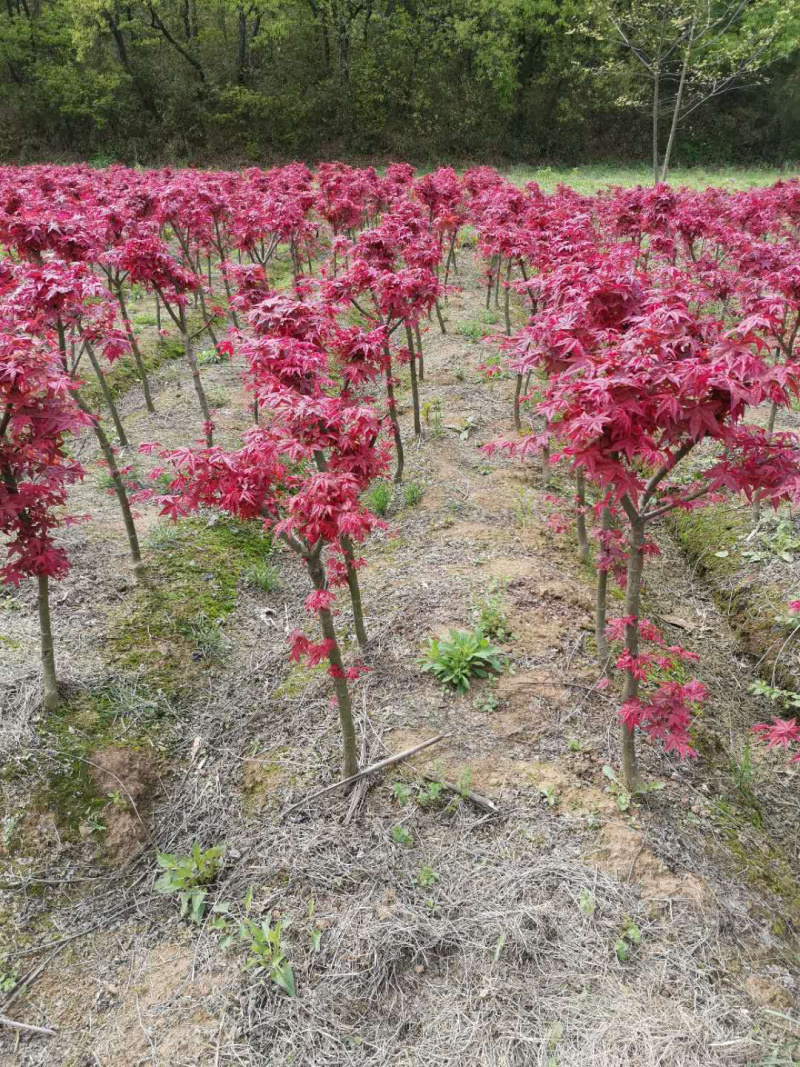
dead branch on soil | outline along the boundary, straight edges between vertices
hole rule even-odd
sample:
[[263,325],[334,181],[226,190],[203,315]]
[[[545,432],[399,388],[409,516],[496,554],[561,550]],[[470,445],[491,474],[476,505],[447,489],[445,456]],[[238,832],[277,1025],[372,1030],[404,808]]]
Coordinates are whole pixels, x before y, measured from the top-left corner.
[[445,734],[440,734],[398,754],[391,756],[372,765],[355,774],[313,793],[284,811],[281,818],[285,818],[292,812],[306,805],[317,798],[354,783],[389,766],[396,764],[423,750],[437,743],[449,735]]

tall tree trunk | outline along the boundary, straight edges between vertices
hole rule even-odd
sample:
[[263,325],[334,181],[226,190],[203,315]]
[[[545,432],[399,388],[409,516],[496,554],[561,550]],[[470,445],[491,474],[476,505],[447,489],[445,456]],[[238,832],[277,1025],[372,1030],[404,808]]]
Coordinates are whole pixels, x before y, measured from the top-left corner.
[[652,109],[652,152],[653,186],[657,185],[659,178],[659,148],[658,144],[659,136],[659,112],[660,70],[657,62],[654,68],[653,104]]
[[[129,316],[121,282],[115,286],[115,291],[125,327],[126,333],[131,349],[142,383],[143,393],[147,410],[154,414],[156,410],[153,401],[147,371]],[[159,332],[161,327],[160,318],[160,306],[158,294],[156,295],[157,325]]]
[[416,322],[414,326],[418,358],[419,381],[424,383],[425,377],[424,354],[423,352],[420,327],[419,322]]
[[[595,627],[595,633],[599,664],[602,671],[607,674],[609,670],[609,650],[606,632],[608,570],[598,568],[596,594]],[[612,517],[610,508],[606,506],[602,508],[601,521],[601,529],[605,534],[612,529]],[[601,543],[601,549],[605,547]]]
[[[344,667],[331,612],[327,609],[322,609],[318,612],[325,639],[333,643],[328,657],[334,670],[333,680],[340,721],[343,745],[343,777],[350,777],[358,772],[358,760],[356,736],[350,696],[344,672]],[[306,558],[307,569],[316,590],[321,591],[326,589],[326,574],[318,554],[312,554]]]
[[95,354],[92,346],[87,340],[86,345],[86,352],[98,379],[105,401],[114,424],[118,439],[121,447],[129,448],[129,442],[117,408],[107,382],[105,375]]
[[[114,450],[103,429],[98,416],[84,400],[77,388],[70,393],[77,406],[90,420],[93,431],[96,437],[108,469],[121,510],[130,550],[134,578],[137,582],[144,577],[144,570],[137,533],[126,489],[117,464]],[[60,319],[56,325],[63,368],[68,372],[66,335],[64,327]]]
[[671,126],[668,140],[664,156],[661,174],[661,182],[666,181],[668,177],[670,160],[680,116],[680,109],[684,92],[688,68],[694,40],[695,24],[693,19],[691,24],[689,37],[682,67],[678,89],[674,106]]
[[422,434],[420,417],[419,394],[417,376],[416,360],[414,348],[414,343],[412,331],[406,320],[405,327],[406,337],[410,355],[410,359],[409,363],[411,383],[414,429],[415,435],[419,438]]
[[586,500],[585,475],[583,468],[579,467],[576,473],[576,524],[579,554],[580,562],[589,564],[590,559],[590,549],[588,540],[585,513]]
[[[630,525],[625,614],[634,620],[625,628],[625,647],[632,657],[638,656],[639,648],[639,627],[641,592],[641,587],[644,559],[642,548],[644,541],[644,523],[640,520],[629,519]],[[627,789],[633,791],[641,786],[636,753],[635,732],[624,723],[620,725],[621,737],[621,757],[623,781]],[[631,670],[626,671],[622,697],[622,704],[638,696],[639,682]]]
[[43,711],[50,712],[57,710],[59,703],[59,696],[55,665],[54,647],[51,622],[49,598],[49,577],[45,574],[39,574],[37,578],[38,590],[38,607],[43,685]]
[[213,432],[211,415],[201,378],[200,371],[194,351],[193,339],[188,331],[184,309],[181,305],[179,319],[181,326],[181,333],[186,359],[189,366],[194,386],[204,420],[204,432],[207,447],[213,447]]

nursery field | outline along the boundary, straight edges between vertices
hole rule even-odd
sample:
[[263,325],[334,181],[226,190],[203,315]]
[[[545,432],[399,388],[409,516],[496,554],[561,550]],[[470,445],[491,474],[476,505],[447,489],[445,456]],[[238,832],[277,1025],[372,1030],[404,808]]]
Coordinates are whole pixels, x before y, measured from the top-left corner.
[[482,168],[417,175],[402,163],[385,170],[295,165],[243,173],[40,167],[0,170],[0,1066],[423,1065],[427,1067],[776,1067],[800,1062],[799,727],[800,548],[797,336],[800,331],[800,181],[751,187],[575,189]]

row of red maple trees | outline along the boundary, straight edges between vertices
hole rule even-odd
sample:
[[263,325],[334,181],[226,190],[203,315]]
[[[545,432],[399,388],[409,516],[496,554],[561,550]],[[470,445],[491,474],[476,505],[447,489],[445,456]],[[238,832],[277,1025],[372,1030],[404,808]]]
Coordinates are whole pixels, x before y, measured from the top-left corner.
[[[506,368],[515,376],[514,437],[489,447],[570,467],[576,478],[576,525],[581,556],[590,559],[588,527],[594,519],[598,550],[597,647],[605,686],[621,672],[622,770],[629,786],[637,783],[636,732],[642,729],[683,756],[693,754],[689,732],[694,708],[706,695],[701,683],[654,682],[653,674],[693,657],[640,615],[644,559],[657,550],[648,531],[668,511],[696,507],[732,492],[775,505],[800,493],[797,440],[775,429],[777,411],[800,392],[794,349],[800,321],[800,182],[738,194],[657,189],[612,190],[589,199],[562,187],[548,197],[534,183],[521,190],[487,167],[457,174],[448,167],[417,178],[409,165],[392,164],[384,175],[334,162],[312,172],[302,164],[240,173],[44,167],[0,168],[0,525],[7,549],[2,581],[37,580],[45,708],[53,710],[59,701],[49,604],[49,583],[67,574],[70,562],[57,531],[67,521],[68,491],[85,472],[69,453],[74,435],[94,432],[121,507],[135,578],[148,581],[118,450],[129,444],[108,371],[121,358],[135,362],[148,411],[156,408],[140,339],[128,308],[134,287],[153,296],[159,328],[170,322],[178,332],[198,403],[203,439],[174,451],[152,445],[170,474],[167,492],[150,491],[163,513],[176,517],[210,506],[264,524],[304,561],[311,590],[305,606],[318,617],[322,640],[292,634],[291,658],[328,663],[341,718],[345,775],[358,770],[349,684],[365,668],[343,656],[336,625],[336,588],[348,589],[358,645],[368,642],[359,586],[360,548],[380,523],[362,501],[375,478],[404,475],[403,441],[395,403],[398,367],[409,367],[414,435],[422,436],[419,393],[425,370],[422,338],[429,322],[446,330],[442,304],[458,279],[465,227],[474,231],[488,303],[503,301]],[[235,450],[218,446],[196,350],[200,337],[240,363],[253,401],[253,424]],[[768,743],[789,747],[800,741],[797,722],[777,720],[762,731]],[[608,575],[626,587],[625,616],[605,618]],[[745,416],[769,404],[767,427],[749,425]],[[278,288],[269,279],[288,272],[291,282]]]

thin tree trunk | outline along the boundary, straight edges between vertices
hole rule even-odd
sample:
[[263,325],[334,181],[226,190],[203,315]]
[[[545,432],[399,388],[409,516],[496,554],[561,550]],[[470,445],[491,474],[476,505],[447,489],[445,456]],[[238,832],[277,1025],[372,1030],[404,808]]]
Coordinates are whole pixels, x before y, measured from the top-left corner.
[[435,308],[440,328],[442,334],[445,335],[447,332],[445,324],[438,299],[436,299],[435,304]]
[[213,433],[211,415],[201,378],[200,371],[194,351],[193,342],[187,328],[185,312],[181,305],[179,319],[181,326],[181,333],[187,362],[189,366],[194,386],[204,420],[204,432],[207,447],[213,447]]
[[500,305],[499,300],[500,280],[501,276],[502,260],[502,256],[497,256],[497,267],[495,281],[495,307],[499,308]]
[[[641,587],[644,559],[642,548],[644,540],[644,523],[640,520],[633,521],[629,519],[630,525],[625,614],[634,620],[625,628],[625,647],[631,657],[637,657],[639,650],[639,628]],[[621,734],[621,759],[623,780],[626,788],[632,791],[638,788],[641,784],[636,753],[635,732],[624,723],[620,726]],[[631,670],[626,671],[622,697],[622,704],[638,696],[639,681]]]
[[114,450],[105,433],[96,414],[91,410],[77,391],[73,391],[72,395],[79,408],[91,418],[93,429],[111,477],[122,515],[130,550],[134,580],[141,581],[144,576],[144,568],[136,529],[126,488],[118,467]]
[[[128,539],[133,568],[134,579],[138,581],[142,579],[144,572],[137,532],[130,507],[126,488],[119,471],[113,447],[103,429],[98,416],[84,400],[77,388],[70,393],[78,408],[90,419],[93,432],[96,437],[108,469],[120,507]],[[59,319],[57,327],[59,346],[63,367],[67,369],[65,328]]]
[[59,696],[55,665],[54,646],[52,632],[49,598],[49,577],[45,574],[39,574],[37,578],[38,590],[38,606],[43,684],[43,710],[47,712],[55,711],[59,704]]
[[[596,643],[600,668],[604,673],[608,673],[609,665],[609,650],[606,632],[608,569],[598,569],[596,595],[595,630]],[[602,508],[601,521],[601,532],[608,533],[612,527],[612,517],[610,508],[606,506]],[[601,542],[601,550],[605,547]]]
[[653,97],[652,120],[652,152],[653,184],[655,187],[658,183],[659,175],[659,149],[658,145],[659,123],[659,109],[660,71],[657,63],[654,69],[654,82]]
[[156,323],[159,336],[162,328],[161,309],[161,302],[158,293],[156,293]]
[[584,511],[586,503],[585,476],[583,468],[578,468],[576,475],[576,494],[577,498],[576,521],[579,555],[580,562],[589,564],[590,559],[590,551],[587,533],[586,519]]
[[410,353],[410,359],[409,364],[410,370],[413,412],[414,429],[415,435],[419,438],[422,434],[420,417],[419,396],[413,334],[410,326],[406,320],[405,328],[407,343]]
[[[773,401],[771,403],[768,421],[765,431],[766,442],[770,442],[774,432],[778,407],[777,403]],[[752,518],[754,523],[759,523],[761,516],[761,504],[760,500],[754,500],[752,506]]]
[[107,406],[114,424],[118,439],[121,447],[129,448],[129,442],[117,408],[105,377],[104,373],[91,344],[87,341],[85,345],[88,357],[96,374]]
[[507,337],[511,335],[510,310],[510,283],[512,268],[512,261],[509,257],[506,273],[506,281],[504,297],[504,313],[506,332]]
[[[345,676],[343,663],[331,612],[327,609],[322,609],[318,612],[325,639],[332,643],[328,658],[334,670],[333,680],[339,714],[343,745],[343,776],[348,777],[357,773],[358,769],[357,743],[350,696]],[[307,569],[316,590],[323,591],[327,587],[325,571],[318,555],[312,554],[306,558]]]
[[353,612],[355,633],[359,646],[364,647],[368,644],[368,638],[365,626],[358,574],[355,564],[354,548],[351,539],[346,535],[341,535],[340,540],[344,555],[347,571],[347,580]]
[[404,466],[404,453],[400,428],[397,416],[395,399],[391,373],[391,366],[386,371],[387,390],[389,413],[390,419],[392,426],[397,456],[397,464],[393,481],[397,484],[402,482]]
[[[148,412],[155,413],[156,409],[153,401],[146,367],[129,317],[121,283],[115,287],[117,298],[130,346],[142,383],[143,394]],[[157,325],[160,332],[161,327],[159,299],[156,295]]]
[[425,374],[424,357],[419,322],[416,322],[414,326],[418,357],[419,382],[424,382],[425,378]]
[[522,389],[523,376],[521,372],[516,375],[515,391],[513,408],[515,429],[519,432],[521,431],[520,401]]
[[[353,612],[355,633],[359,644],[362,648],[369,643],[364,623],[363,608],[352,540],[348,535],[342,534],[339,539],[342,549],[346,565],[346,574]],[[322,451],[318,450],[313,454],[318,471],[323,472],[327,470],[327,461]]]
[[661,182],[667,181],[670,160],[679,121],[679,116],[686,80],[689,63],[694,40],[695,24],[693,19],[691,24],[689,40],[687,45],[674,107],[670,132],[664,156],[661,174]]

